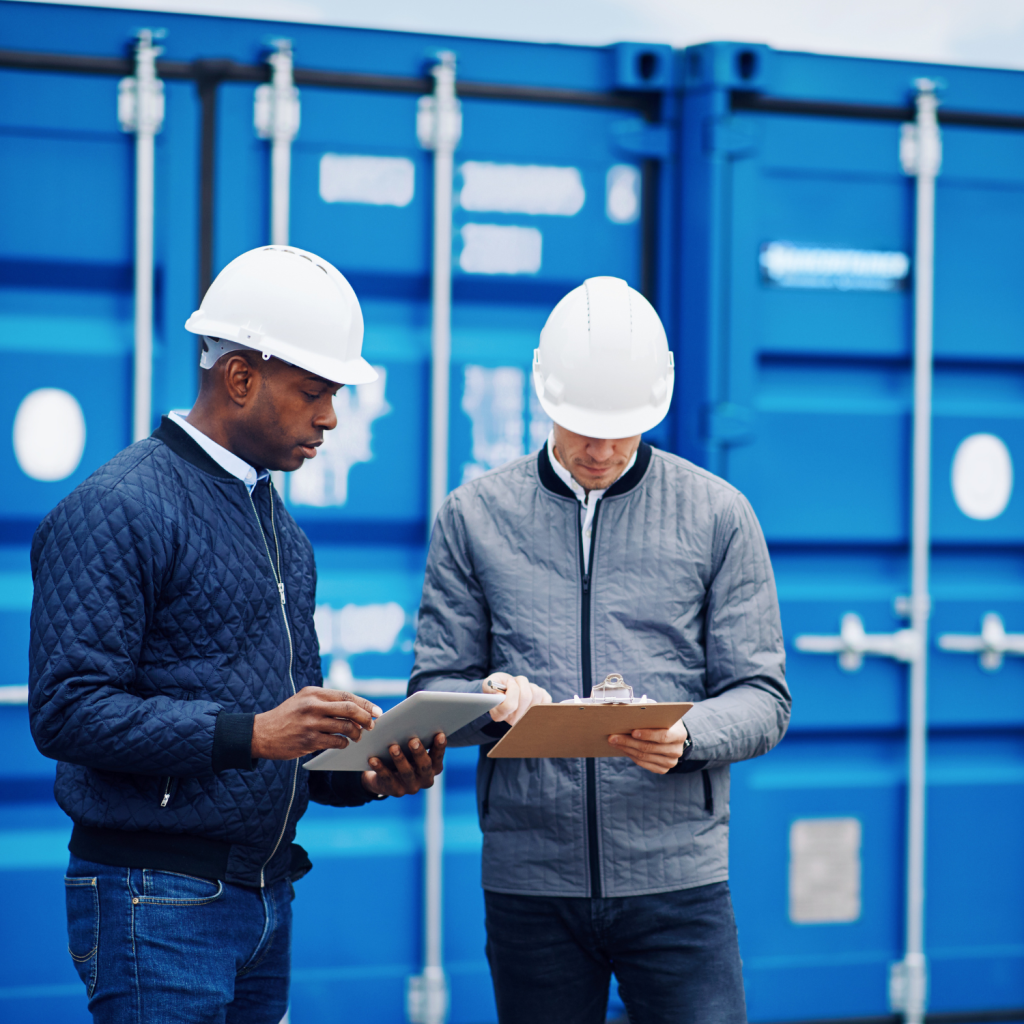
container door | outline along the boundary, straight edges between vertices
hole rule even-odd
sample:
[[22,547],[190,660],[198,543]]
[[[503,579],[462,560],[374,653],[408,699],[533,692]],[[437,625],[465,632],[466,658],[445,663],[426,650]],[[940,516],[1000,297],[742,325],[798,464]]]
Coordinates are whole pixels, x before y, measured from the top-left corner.
[[[724,450],[721,469],[750,499],[768,538],[778,583],[795,705],[789,736],[771,757],[737,766],[733,778],[732,873],[752,1021],[886,1014],[888,965],[903,956],[907,669],[889,658],[848,659],[800,653],[793,644],[799,634],[837,634],[844,616],[855,615],[866,632],[890,633],[907,625],[895,603],[908,589],[911,404],[913,182],[900,172],[898,123],[749,112],[732,116],[731,126],[749,145],[730,159],[725,245],[729,281],[727,343],[722,366],[731,417],[744,425]],[[1024,136],[987,129],[946,128],[937,204],[931,669],[926,946],[931,968],[930,1011],[959,1011],[1024,1005],[1024,893],[1019,868],[1024,852],[1024,829],[1016,812],[1024,795],[1024,661],[941,650],[935,641],[944,633],[979,634],[986,615],[1007,633],[1024,631],[1024,500],[1013,486],[1013,467],[1024,459],[1024,250]]]

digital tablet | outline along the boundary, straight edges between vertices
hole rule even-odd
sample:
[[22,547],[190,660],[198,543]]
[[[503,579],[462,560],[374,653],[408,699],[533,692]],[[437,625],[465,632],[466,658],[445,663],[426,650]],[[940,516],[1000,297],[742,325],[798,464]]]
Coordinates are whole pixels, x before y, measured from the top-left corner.
[[448,737],[504,700],[504,694],[496,694],[419,691],[376,719],[372,731],[364,730],[359,741],[344,748],[323,751],[303,765],[308,770],[355,771],[369,770],[368,758],[377,757],[386,762],[390,760],[387,748],[396,742],[404,747],[414,735],[428,747],[437,733],[442,732]]

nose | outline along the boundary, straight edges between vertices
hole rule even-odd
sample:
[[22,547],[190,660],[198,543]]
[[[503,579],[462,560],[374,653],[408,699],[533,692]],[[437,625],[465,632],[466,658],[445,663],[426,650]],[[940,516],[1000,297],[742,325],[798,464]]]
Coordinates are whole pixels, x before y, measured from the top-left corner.
[[591,439],[587,447],[587,454],[594,462],[603,463],[610,461],[614,455],[614,446],[611,440],[601,439]]
[[333,405],[333,397],[328,395],[325,399],[314,420],[314,426],[327,431],[335,429],[338,421]]

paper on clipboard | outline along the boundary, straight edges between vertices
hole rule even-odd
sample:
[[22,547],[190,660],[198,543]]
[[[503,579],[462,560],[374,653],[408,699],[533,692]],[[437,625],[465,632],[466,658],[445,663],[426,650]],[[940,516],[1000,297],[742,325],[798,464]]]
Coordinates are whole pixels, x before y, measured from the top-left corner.
[[639,728],[668,728],[688,712],[694,704],[688,702],[608,704],[567,703],[533,705],[524,716],[488,753],[489,758],[538,758],[623,757],[627,755],[607,742],[608,735],[626,733]]

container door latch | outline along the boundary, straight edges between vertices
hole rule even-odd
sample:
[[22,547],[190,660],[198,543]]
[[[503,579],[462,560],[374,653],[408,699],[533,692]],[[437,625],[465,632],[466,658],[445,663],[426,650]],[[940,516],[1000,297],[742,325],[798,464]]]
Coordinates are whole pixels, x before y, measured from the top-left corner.
[[991,672],[1001,669],[1005,655],[1024,656],[1024,633],[1006,633],[1001,616],[993,611],[983,616],[980,635],[943,633],[938,639],[938,646],[945,651],[978,654],[981,668]]
[[841,670],[848,672],[858,671],[862,666],[864,657],[869,655],[893,658],[910,664],[915,661],[921,648],[920,638],[916,630],[909,628],[890,633],[866,633],[860,615],[850,612],[842,616],[839,635],[824,635],[804,634],[795,638],[796,649],[806,653],[837,654]]

